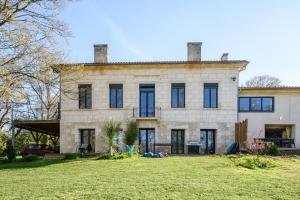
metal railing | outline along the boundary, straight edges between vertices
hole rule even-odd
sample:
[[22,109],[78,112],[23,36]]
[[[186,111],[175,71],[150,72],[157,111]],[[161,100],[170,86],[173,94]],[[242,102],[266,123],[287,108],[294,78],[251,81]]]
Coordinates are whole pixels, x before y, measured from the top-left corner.
[[138,107],[134,107],[132,111],[133,113],[132,112],[133,118],[139,119],[137,118],[154,118],[159,119],[161,116],[161,107],[150,108]]

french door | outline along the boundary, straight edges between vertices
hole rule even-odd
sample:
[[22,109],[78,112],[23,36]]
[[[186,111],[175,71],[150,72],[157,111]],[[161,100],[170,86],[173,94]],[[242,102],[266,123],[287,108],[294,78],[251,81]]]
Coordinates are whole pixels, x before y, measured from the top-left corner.
[[171,133],[171,153],[174,154],[183,154],[184,152],[184,130],[172,130]]
[[139,139],[140,153],[151,152],[155,152],[155,129],[153,128],[141,128],[139,131]]
[[80,139],[81,145],[87,145],[87,150],[90,152],[95,152],[95,130],[93,129],[81,129],[80,132]]
[[142,84],[144,85],[140,85],[140,106],[139,113],[140,117],[155,117],[155,88],[154,84]]
[[200,132],[200,146],[199,150],[200,154],[214,154],[215,152],[215,130],[209,129],[201,129]]

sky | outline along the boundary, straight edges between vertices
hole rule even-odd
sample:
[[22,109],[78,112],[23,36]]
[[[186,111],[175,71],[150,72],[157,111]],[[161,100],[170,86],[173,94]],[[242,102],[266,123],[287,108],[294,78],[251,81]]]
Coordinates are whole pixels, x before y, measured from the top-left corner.
[[73,36],[63,45],[68,55],[68,62],[93,62],[93,44],[108,44],[109,52],[109,61],[160,61],[187,60],[186,42],[202,42],[202,60],[218,60],[224,52],[229,53],[229,60],[246,60],[250,62],[245,71],[240,73],[240,84],[254,76],[266,74],[280,78],[286,86],[300,86],[300,0],[294,0],[199,0],[81,0],[66,4],[59,17],[68,24]]

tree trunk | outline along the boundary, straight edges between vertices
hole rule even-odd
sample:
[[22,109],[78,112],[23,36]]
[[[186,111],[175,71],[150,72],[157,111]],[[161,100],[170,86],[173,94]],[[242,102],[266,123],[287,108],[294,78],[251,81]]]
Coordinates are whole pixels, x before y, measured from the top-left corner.
[[109,152],[112,157],[113,155],[113,147],[111,145],[110,148]]

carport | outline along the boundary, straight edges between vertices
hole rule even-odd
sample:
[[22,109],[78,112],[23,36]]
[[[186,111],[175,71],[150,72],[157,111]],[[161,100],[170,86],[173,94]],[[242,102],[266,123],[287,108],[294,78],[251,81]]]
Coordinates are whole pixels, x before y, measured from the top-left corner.
[[36,143],[38,143],[43,134],[49,135],[51,140],[55,146],[57,145],[59,140],[60,134],[60,124],[59,120],[15,120],[12,123],[13,127],[13,131],[12,140],[14,144],[14,142],[15,137],[16,137],[20,134],[21,130],[25,130],[29,131]]

